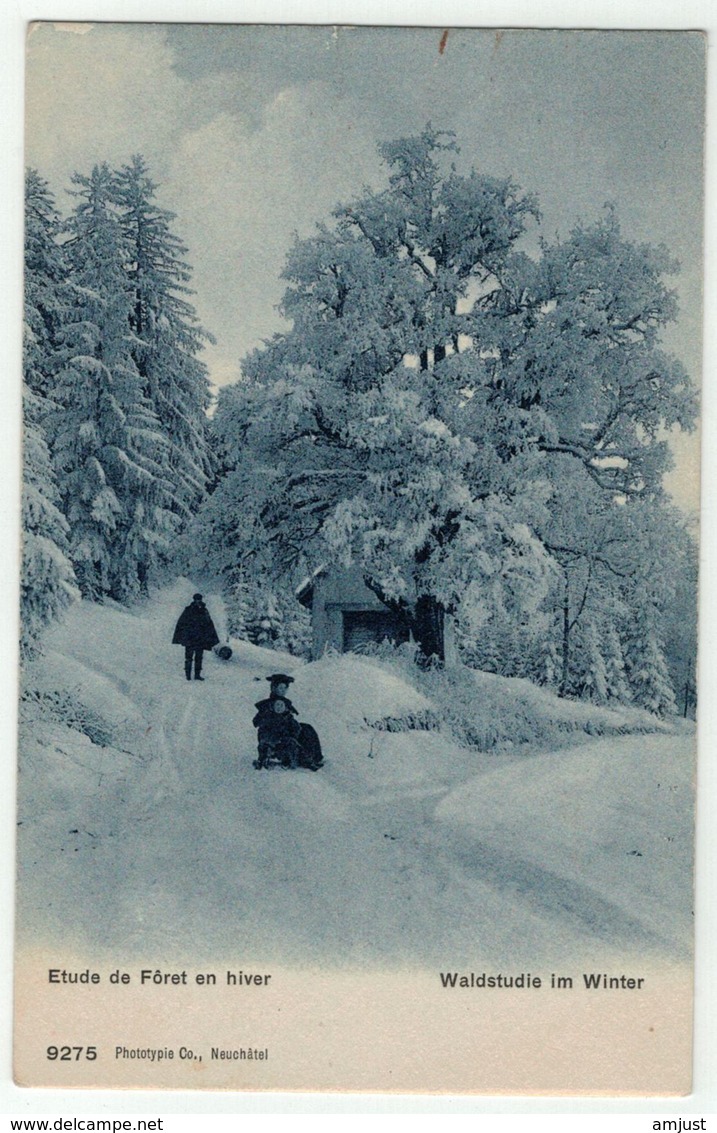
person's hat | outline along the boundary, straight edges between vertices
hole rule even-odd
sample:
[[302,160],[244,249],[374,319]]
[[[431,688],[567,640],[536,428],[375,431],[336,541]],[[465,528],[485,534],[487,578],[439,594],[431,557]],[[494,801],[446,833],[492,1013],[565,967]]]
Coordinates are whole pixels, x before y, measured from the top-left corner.
[[294,678],[282,673],[277,673],[265,678],[272,684],[277,684],[281,683],[286,684],[294,683]]
[[199,601],[203,600],[203,595],[200,593],[195,593],[193,596],[193,601]]

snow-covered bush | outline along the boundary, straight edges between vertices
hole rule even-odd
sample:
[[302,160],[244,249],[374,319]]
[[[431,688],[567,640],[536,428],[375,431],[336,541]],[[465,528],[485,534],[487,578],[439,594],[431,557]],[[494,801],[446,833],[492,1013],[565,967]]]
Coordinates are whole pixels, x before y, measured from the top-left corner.
[[115,741],[114,730],[96,710],[81,701],[76,691],[65,689],[39,688],[27,688],[21,693],[20,708],[20,718],[24,727],[31,727],[33,723],[41,722],[61,723],[86,736],[95,744],[100,747],[112,746]]
[[645,712],[625,706],[608,707],[562,698],[526,679],[505,677],[472,669],[463,665],[447,668],[437,666],[421,669],[414,664],[410,649],[384,647],[374,653],[376,663],[415,687],[431,705],[429,709],[393,714],[376,718],[366,716],[366,725],[380,731],[444,730],[463,746],[486,752],[517,748],[535,751],[574,742],[576,735],[594,736],[653,731],[660,726]]
[[297,600],[293,592],[280,587],[272,588],[266,581],[250,580],[241,573],[235,581],[226,581],[223,587],[227,616],[228,629],[231,635],[255,645],[288,652],[298,657],[309,658],[311,650],[311,615]]

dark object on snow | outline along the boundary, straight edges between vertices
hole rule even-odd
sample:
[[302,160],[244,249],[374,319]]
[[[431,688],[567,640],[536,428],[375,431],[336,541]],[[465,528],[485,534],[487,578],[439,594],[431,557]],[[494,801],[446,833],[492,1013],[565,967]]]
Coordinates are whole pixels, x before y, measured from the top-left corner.
[[311,725],[304,723],[299,723],[300,733],[298,737],[299,751],[299,766],[306,767],[312,770],[317,770],[324,764],[320,741],[317,733]]
[[176,644],[203,650],[211,649],[219,643],[219,638],[206,606],[200,596],[196,595],[192,604],[186,607],[180,616],[177,623],[172,641]]
[[187,680],[191,679],[192,664],[194,664],[194,680],[204,680],[201,675],[203,651],[212,648],[220,642],[215,627],[200,594],[195,594],[191,605],[187,606],[179,617],[173,636],[172,643],[185,646],[185,675]]
[[215,647],[214,653],[223,661],[228,661],[232,657],[233,653],[232,649],[227,644]]
[[192,664],[194,664],[194,679],[202,681],[205,680],[201,675],[203,656],[203,650],[198,648],[194,648],[190,646],[185,646],[185,675],[187,680],[191,680],[192,668]]
[[258,757],[253,764],[255,770],[278,765],[293,769],[302,767],[314,771],[324,765],[318,735],[310,725],[301,723],[296,720],[297,711],[290,700],[281,693],[275,691],[276,688],[285,688],[288,680],[284,674],[275,674],[272,680],[272,691],[270,696],[256,704],[257,712],[252,722],[258,731]]
[[300,724],[295,720],[296,711],[291,702],[282,696],[272,696],[256,703],[257,712],[252,722],[258,731],[258,758],[253,765],[258,769],[278,763],[283,766],[293,768],[298,766],[299,747],[297,742],[300,731]]

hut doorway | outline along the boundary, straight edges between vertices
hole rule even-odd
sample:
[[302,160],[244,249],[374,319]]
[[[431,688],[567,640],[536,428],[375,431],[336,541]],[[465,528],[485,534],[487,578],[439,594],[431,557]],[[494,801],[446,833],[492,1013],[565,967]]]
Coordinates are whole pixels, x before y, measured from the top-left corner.
[[343,652],[356,652],[371,644],[379,644],[386,639],[395,644],[401,644],[409,640],[408,629],[403,621],[390,610],[343,610],[343,637],[342,644]]

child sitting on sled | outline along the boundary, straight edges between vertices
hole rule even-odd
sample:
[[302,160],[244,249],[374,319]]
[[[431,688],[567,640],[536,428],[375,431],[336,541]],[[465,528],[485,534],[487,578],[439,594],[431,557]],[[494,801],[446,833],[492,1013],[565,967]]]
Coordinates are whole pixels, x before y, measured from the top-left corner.
[[253,763],[254,769],[263,769],[275,764],[294,769],[300,766],[316,771],[323,763],[318,735],[310,725],[302,724],[295,719],[297,712],[290,699],[286,696],[289,684],[294,680],[285,674],[274,674],[267,678],[270,683],[270,696],[256,704],[257,712],[252,722],[258,731],[258,757]]

